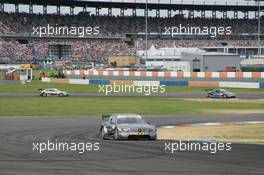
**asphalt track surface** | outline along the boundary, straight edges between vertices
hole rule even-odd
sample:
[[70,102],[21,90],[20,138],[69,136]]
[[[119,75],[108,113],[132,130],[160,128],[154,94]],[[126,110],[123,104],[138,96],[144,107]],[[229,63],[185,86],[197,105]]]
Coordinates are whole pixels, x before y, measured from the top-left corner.
[[[166,92],[168,93],[158,93],[149,95],[145,95],[140,93],[112,93],[107,95],[103,93],[70,93],[68,94],[72,97],[147,97],[152,98],[150,97],[167,98],[206,98],[207,95],[206,92],[170,92],[172,93]],[[264,93],[236,93],[238,99],[264,99]],[[40,95],[37,93],[0,93],[0,97],[36,97]]]
[[[169,175],[173,174],[188,175],[204,174],[216,175],[225,174],[239,175],[243,174],[248,175],[263,175],[264,169],[264,145],[232,144],[232,150],[228,152],[217,152],[215,155],[208,152],[177,152],[172,154],[164,150],[164,141],[118,141],[108,140],[104,141],[100,139],[98,131],[101,121],[100,116],[73,116],[61,117],[52,116],[32,117],[0,117],[0,175],[13,174],[25,175],[68,174],[91,174],[102,175],[106,174],[110,175],[114,174],[131,175]],[[158,126],[182,124],[202,122],[252,121],[264,121],[264,115],[230,116],[217,116],[179,115],[177,116],[145,116],[146,120]],[[100,150],[81,154],[73,151],[67,152],[44,152],[40,154],[36,151],[32,151],[32,142],[46,141],[49,139],[70,142],[99,142],[100,146]]]

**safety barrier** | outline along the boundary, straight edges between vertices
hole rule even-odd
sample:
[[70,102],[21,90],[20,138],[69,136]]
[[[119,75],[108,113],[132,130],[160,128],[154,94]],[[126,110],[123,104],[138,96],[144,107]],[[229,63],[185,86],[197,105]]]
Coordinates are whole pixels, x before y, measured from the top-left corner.
[[260,84],[260,88],[264,88],[264,82],[261,82]]
[[168,77],[189,78],[258,78],[256,79],[264,78],[264,72],[186,72],[166,71],[162,72],[152,71],[116,71],[108,70],[110,71],[102,70],[65,70],[64,73],[66,75],[70,75],[89,76],[122,76],[127,77],[125,76],[136,77]]
[[191,87],[219,87],[219,82],[211,81],[189,81],[188,85]]
[[50,83],[57,83],[68,84],[69,83],[69,79],[62,79],[52,78],[51,80],[50,78]]
[[69,79],[69,84],[89,84],[89,80],[85,79]]
[[99,85],[100,84],[106,85],[110,84],[110,80],[89,80],[89,84]]
[[48,78],[42,77],[41,80],[42,82],[46,82],[49,83],[50,82],[50,78]]
[[215,88],[219,87],[224,88],[228,87],[233,88],[264,88],[264,82],[240,82],[220,81],[169,81],[143,81],[123,80],[115,80],[99,79],[95,80],[91,79],[92,80],[84,79],[60,79],[46,78],[42,78],[42,82],[51,83],[56,83],[77,84],[84,84],[89,85],[87,84],[97,85],[101,84],[106,85],[113,84],[124,85],[145,86],[162,86],[160,85],[167,86],[180,86],[185,87],[183,86],[200,87],[215,87]]
[[132,80],[110,80],[110,84],[123,85],[133,85],[134,84]]
[[160,85],[160,81],[133,81],[133,85],[136,86],[159,86]]
[[243,82],[242,82],[219,82],[219,87],[223,87],[238,88],[260,88],[260,83]]
[[26,84],[26,81],[24,80],[0,80],[0,85],[3,84]]
[[160,81],[160,85],[169,86],[188,86],[188,81]]

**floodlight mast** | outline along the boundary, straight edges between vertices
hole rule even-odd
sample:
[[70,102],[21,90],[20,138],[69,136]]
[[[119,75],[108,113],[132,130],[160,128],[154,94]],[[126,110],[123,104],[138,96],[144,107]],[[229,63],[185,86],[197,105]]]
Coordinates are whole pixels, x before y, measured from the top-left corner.
[[261,46],[260,39],[260,35],[261,31],[260,26],[261,28],[260,17],[260,0],[257,0],[258,4],[258,56],[259,60],[261,57],[261,47],[260,44]]
[[246,0],[249,1],[253,1],[257,2],[258,8],[258,57],[260,60],[261,56],[261,44],[260,40],[261,38],[260,39],[261,33],[261,23],[260,19],[261,21],[260,16],[260,12],[261,10],[260,5],[260,1],[264,1],[264,0]]
[[147,59],[148,55],[148,0],[146,0],[145,5],[145,61]]

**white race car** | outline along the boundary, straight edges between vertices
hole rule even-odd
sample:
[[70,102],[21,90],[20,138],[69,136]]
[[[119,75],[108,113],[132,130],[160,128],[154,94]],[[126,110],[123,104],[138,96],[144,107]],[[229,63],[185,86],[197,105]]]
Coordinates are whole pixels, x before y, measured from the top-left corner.
[[54,96],[65,97],[70,95],[67,93],[67,92],[59,90],[55,88],[49,88],[47,89],[41,90],[40,95],[40,96],[45,97],[50,96]]

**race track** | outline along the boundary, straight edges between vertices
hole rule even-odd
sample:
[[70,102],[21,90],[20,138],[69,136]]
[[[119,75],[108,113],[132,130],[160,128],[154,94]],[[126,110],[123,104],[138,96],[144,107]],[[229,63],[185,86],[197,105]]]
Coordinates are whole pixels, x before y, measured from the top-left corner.
[[[214,154],[207,152],[178,152],[172,155],[164,150],[164,141],[114,141],[110,140],[102,141],[99,137],[98,131],[101,121],[100,116],[88,116],[78,117],[74,116],[60,117],[55,117],[44,116],[40,117],[0,117],[0,174],[38,175],[47,174],[94,174],[99,175],[108,174],[151,175],[155,174],[159,175],[176,174],[185,175],[208,174],[212,175],[227,174],[263,175],[264,169],[264,149],[263,145],[254,145],[232,144],[232,152],[221,152]],[[158,126],[203,122],[243,121],[264,121],[264,115],[238,116],[217,116],[180,115],[176,116],[146,116],[146,120]],[[45,152],[41,154],[32,150],[32,142],[39,140],[45,140],[49,139],[54,140],[81,142],[100,142],[100,151],[88,152],[79,155],[77,152]]]
[[[69,93],[71,97],[145,97],[152,98],[150,97],[167,98],[206,98],[207,95],[206,92],[168,92],[164,93],[160,93],[156,94],[146,95],[139,93],[116,93],[108,94],[107,96],[103,93]],[[236,93],[238,99],[264,99],[264,93]],[[0,97],[37,97],[40,95],[37,93],[0,93]]]

